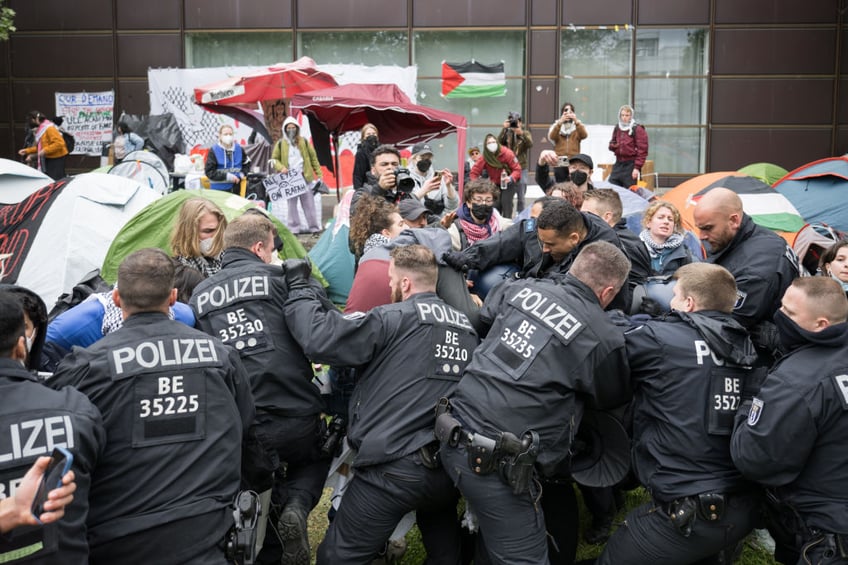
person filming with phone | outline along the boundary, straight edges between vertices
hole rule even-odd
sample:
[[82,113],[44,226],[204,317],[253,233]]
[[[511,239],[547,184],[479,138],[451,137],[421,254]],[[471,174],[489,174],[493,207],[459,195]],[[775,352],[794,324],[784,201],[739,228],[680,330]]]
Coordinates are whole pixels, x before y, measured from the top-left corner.
[[498,138],[500,144],[512,150],[518,160],[522,171],[520,179],[516,184],[516,210],[520,213],[525,209],[525,197],[528,174],[528,161],[529,151],[534,144],[530,132],[525,129],[520,113],[510,111]]
[[[24,367],[28,349],[25,334],[25,317],[19,298],[6,291],[0,291],[0,431],[0,528],[0,562],[16,562],[26,556],[28,563],[89,564],[89,548],[86,539],[85,518],[89,510],[88,502],[92,471],[106,442],[106,434],[99,411],[82,393],[70,387],[52,390],[40,382],[37,376]],[[53,453],[55,457],[38,457]],[[50,467],[54,458],[58,465]]]

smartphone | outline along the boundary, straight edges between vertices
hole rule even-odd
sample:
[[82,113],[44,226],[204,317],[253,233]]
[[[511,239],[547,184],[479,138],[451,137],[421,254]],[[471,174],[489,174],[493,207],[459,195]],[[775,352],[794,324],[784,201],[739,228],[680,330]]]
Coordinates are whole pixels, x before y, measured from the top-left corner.
[[558,160],[557,166],[560,167],[567,167],[569,164],[569,160],[567,156],[558,156],[557,162]]
[[48,497],[50,491],[62,486],[62,479],[67,472],[71,469],[73,461],[73,454],[66,449],[61,447],[54,447],[51,457],[51,461],[44,473],[35,495],[31,509],[33,515],[40,523],[40,516],[44,511],[43,506]]

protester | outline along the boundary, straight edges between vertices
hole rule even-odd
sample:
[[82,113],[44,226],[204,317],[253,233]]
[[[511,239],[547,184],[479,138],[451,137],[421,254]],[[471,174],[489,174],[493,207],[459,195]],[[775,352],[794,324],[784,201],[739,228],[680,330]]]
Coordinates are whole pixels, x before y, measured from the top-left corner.
[[453,175],[449,169],[436,170],[433,164],[433,151],[428,143],[418,143],[413,146],[409,164],[410,175],[417,185],[413,193],[435,217],[442,217],[445,213],[456,209],[458,205],[458,196],[453,183]]
[[210,188],[214,190],[228,191],[238,194],[242,183],[250,170],[250,159],[240,144],[236,143],[234,139],[234,131],[231,125],[224,124],[219,128],[218,139],[206,155],[205,174],[210,181]]
[[515,188],[521,177],[521,167],[514,153],[509,149],[499,144],[496,137],[492,134],[488,134],[485,139],[483,158],[478,160],[472,168],[470,175],[472,180],[479,179],[485,169],[490,180],[501,187],[501,195],[496,207],[504,217],[511,218],[513,214],[513,200],[515,196]]
[[451,237],[453,250],[460,251],[477,242],[491,237],[512,225],[512,220],[502,217],[494,206],[498,199],[500,191],[493,183],[486,179],[477,179],[467,184],[464,188],[464,203],[454,214],[445,217]]
[[550,127],[548,131],[548,138],[554,145],[554,151],[557,156],[571,157],[580,153],[581,141],[588,137],[588,133],[584,125],[576,115],[574,106],[569,102],[565,102],[562,106],[561,111],[561,115]]
[[127,155],[133,152],[142,150],[144,146],[144,140],[140,136],[133,132],[127,123],[122,121],[117,124],[117,132],[112,143],[113,151],[113,155],[116,163],[120,163]]
[[65,162],[68,151],[63,137],[57,126],[42,113],[34,110],[27,115],[27,121],[29,128],[35,131],[35,145],[19,150],[18,154],[22,156],[36,156],[38,170],[42,171],[54,180],[58,180],[65,177]]
[[822,276],[829,276],[840,283],[844,291],[848,294],[848,240],[843,240],[834,244],[823,253],[820,259],[820,268]]
[[185,201],[181,206],[177,221],[173,228],[170,240],[170,246],[173,257],[181,263],[199,270],[207,278],[221,269],[221,253],[223,249],[223,234],[227,224],[227,220],[220,208],[213,202],[204,198],[192,198]]
[[624,104],[619,111],[619,123],[614,127],[612,136],[608,149],[615,154],[616,160],[607,181],[617,186],[626,187],[636,184],[640,177],[640,172],[647,158],[649,147],[648,136],[644,127],[635,121],[633,107]]
[[525,196],[528,177],[528,164],[529,152],[533,145],[532,135],[524,126],[520,114],[511,111],[508,117],[504,122],[503,127],[498,137],[498,143],[512,150],[519,162],[522,172],[521,177],[516,186],[516,209],[520,214],[525,208]]
[[373,152],[379,145],[379,137],[378,129],[372,123],[367,123],[360,129],[360,143],[357,149],[354,162],[354,167],[352,179],[354,190],[359,190],[368,181],[367,174],[371,167],[371,157]]
[[[297,121],[289,115],[283,122],[283,135],[275,145],[272,153],[271,164],[276,172],[282,172],[295,171],[300,173],[308,188],[299,194],[287,200],[288,210],[288,217],[287,226],[293,234],[303,233],[318,234],[321,230],[318,214],[315,209],[314,194],[309,185],[322,179],[322,171],[315,150],[309,142],[300,135],[300,127]],[[306,220],[306,226],[300,225],[300,207]]]

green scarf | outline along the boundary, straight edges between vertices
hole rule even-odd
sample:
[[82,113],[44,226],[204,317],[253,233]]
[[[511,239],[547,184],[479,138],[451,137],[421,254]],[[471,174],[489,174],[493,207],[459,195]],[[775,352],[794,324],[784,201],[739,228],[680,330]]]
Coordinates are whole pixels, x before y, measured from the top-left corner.
[[501,146],[498,142],[498,148],[496,153],[491,153],[485,145],[484,146],[483,154],[486,164],[493,168],[499,168],[509,170],[511,166],[507,163],[503,163],[497,159],[500,152]]

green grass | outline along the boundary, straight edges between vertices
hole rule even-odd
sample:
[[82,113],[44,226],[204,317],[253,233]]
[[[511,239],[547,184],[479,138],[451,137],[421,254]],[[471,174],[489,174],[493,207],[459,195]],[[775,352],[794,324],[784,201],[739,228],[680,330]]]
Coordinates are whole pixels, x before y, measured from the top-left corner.
[[[314,564],[316,549],[323,537],[327,527],[327,513],[330,503],[330,489],[326,489],[320,502],[310,515],[309,520],[309,536],[312,549]],[[745,543],[741,558],[736,561],[736,565],[776,565],[772,555],[762,548],[750,537]],[[402,565],[420,565],[424,562],[426,555],[417,528],[413,528],[407,535],[408,549],[402,561]],[[614,523],[620,524],[629,510],[650,500],[647,494],[643,489],[637,489],[625,493],[626,501],[626,509],[619,512]],[[581,542],[577,551],[577,560],[590,559],[597,557],[603,549],[603,545],[592,545]],[[578,491],[578,500],[580,505],[581,525],[580,540],[584,529],[590,524],[590,518]]]

